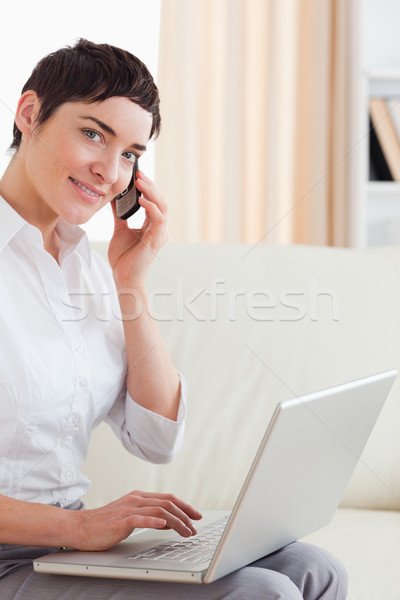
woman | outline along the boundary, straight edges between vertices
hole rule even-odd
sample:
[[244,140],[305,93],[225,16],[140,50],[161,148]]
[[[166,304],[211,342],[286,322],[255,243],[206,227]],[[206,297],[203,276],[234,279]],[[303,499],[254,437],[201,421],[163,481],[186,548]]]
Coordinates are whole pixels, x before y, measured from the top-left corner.
[[[196,533],[193,521],[202,518],[198,511],[175,496],[135,491],[99,509],[85,510],[79,499],[86,491],[89,483],[80,472],[93,426],[106,419],[129,452],[153,462],[169,462],[182,443],[185,412],[184,382],[173,366],[147,308],[145,277],[153,258],[166,239],[166,205],[151,181],[138,170],[137,185],[146,217],[141,230],[133,230],[115,215],[114,198],[128,187],[135,162],[145,152],[148,141],[160,132],[159,93],[146,67],[133,55],[112,46],[80,40],[74,47],[63,48],[40,61],[24,87],[16,110],[13,143],[14,155],[0,182],[0,321],[2,356],[0,363],[1,434],[0,439],[0,593],[2,600],[38,598],[42,600],[104,598],[275,598],[340,599],[346,597],[346,575],[341,565],[323,550],[297,543],[207,586],[40,575],[33,572],[31,559],[65,546],[85,550],[106,550],[127,537],[136,527],[171,528],[186,538]],[[85,235],[79,227],[109,202],[113,206],[115,228],[108,250],[110,270],[90,249]],[[104,298],[108,298],[113,309],[104,314]],[[116,304],[121,313],[114,317]]]

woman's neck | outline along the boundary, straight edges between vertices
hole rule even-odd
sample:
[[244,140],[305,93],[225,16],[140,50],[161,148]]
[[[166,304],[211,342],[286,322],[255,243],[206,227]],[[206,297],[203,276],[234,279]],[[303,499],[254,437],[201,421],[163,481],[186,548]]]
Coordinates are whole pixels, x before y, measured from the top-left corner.
[[44,249],[52,255],[58,262],[58,258],[60,247],[60,239],[56,229],[59,220],[59,216],[49,209],[47,205],[35,199],[29,188],[25,183],[25,177],[20,171],[20,167],[16,155],[12,159],[5,172],[0,180],[0,194],[8,204],[13,207],[16,212],[29,223],[38,228],[41,232],[43,240]]

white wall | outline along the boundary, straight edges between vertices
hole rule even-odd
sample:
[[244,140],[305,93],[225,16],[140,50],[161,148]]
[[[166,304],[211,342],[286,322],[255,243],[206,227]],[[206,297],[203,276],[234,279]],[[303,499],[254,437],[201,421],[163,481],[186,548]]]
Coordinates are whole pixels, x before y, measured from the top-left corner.
[[398,71],[400,68],[400,36],[399,32],[400,20],[400,0],[362,0],[363,21],[363,65],[365,69],[370,71],[389,70],[394,70]]
[[[65,45],[73,44],[78,38],[83,37],[98,43],[103,42],[112,44],[128,50],[145,62],[152,74],[156,78],[158,53],[159,23],[161,0],[71,0],[61,3],[50,0],[22,0],[18,2],[7,2],[7,9],[3,6],[1,20],[0,52],[1,60],[0,107],[0,174],[6,169],[10,156],[6,151],[12,140],[13,115],[21,89],[38,60],[47,54]],[[112,231],[112,218],[109,207],[105,207],[85,227],[91,239],[108,239]],[[154,153],[151,145],[146,155],[141,161],[141,168],[152,178],[154,174]]]

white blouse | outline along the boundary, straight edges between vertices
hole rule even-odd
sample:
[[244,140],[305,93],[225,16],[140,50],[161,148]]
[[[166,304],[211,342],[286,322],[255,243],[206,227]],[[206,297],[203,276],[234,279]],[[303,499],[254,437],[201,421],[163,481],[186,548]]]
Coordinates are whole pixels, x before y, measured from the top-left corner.
[[91,252],[87,238],[81,228],[60,222],[57,229],[62,241],[59,265],[44,248],[40,231],[28,223],[0,197],[0,494],[23,500],[68,505],[80,498],[88,489],[90,481],[79,471],[86,456],[92,429],[102,420],[107,421],[129,452],[152,462],[169,462],[182,445],[185,411],[185,385],[181,377],[181,402],[177,423],[140,407],[127,392],[125,382],[127,365],[124,338],[117,296],[110,268],[96,253]]

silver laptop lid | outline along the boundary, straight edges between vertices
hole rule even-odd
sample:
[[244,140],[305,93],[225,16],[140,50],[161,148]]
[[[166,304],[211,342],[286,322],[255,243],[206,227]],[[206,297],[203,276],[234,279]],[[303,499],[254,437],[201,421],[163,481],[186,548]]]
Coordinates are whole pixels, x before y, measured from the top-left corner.
[[397,374],[395,369],[278,403],[232,513],[231,517],[206,577],[206,581],[212,581],[324,526],[329,523],[337,507],[370,435]]

